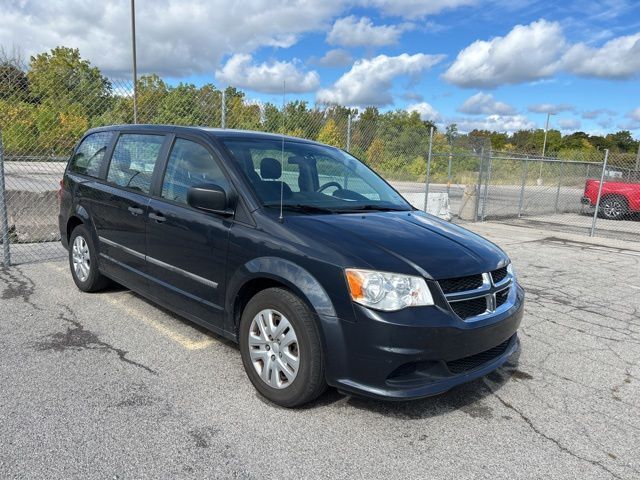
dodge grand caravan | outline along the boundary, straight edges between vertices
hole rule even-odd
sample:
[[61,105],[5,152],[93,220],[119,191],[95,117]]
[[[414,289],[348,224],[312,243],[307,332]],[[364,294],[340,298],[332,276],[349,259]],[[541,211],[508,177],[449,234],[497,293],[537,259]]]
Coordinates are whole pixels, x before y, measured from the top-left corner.
[[298,406],[315,398],[329,385],[346,392],[386,399],[412,399],[434,395],[497,369],[519,348],[517,330],[522,318],[524,295],[507,256],[500,248],[475,234],[412,208],[393,188],[360,161],[340,149],[305,140],[255,132],[171,126],[114,126],[89,130],[76,147],[61,182],[59,223],[63,245],[68,249],[71,274],[80,291],[96,292],[113,280],[217,334],[239,343],[241,358],[250,381],[264,397],[284,407]]

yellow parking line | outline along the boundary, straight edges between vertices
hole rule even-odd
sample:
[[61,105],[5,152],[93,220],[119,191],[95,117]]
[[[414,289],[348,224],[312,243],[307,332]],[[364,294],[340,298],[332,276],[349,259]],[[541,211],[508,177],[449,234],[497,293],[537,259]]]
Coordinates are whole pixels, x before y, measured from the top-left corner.
[[211,338],[206,338],[202,340],[193,340],[172,329],[160,322],[131,306],[124,303],[122,296],[115,297],[106,295],[103,298],[123,311],[130,316],[134,317],[153,328],[159,332],[188,350],[198,350],[203,349],[213,344],[215,340]]
[[[120,309],[130,316],[139,320],[188,350],[198,350],[206,348],[216,342],[214,338],[207,338],[200,340],[193,340],[173,330],[167,326],[133,307],[124,303],[123,297],[122,293],[128,293],[124,292],[111,293],[100,295],[99,298],[107,301]],[[46,263],[47,266],[59,272],[67,272],[69,269],[53,263]]]

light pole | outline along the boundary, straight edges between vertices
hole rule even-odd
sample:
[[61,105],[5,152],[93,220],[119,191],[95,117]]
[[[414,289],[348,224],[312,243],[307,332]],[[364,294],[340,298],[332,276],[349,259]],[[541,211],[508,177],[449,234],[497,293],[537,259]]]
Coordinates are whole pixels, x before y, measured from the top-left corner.
[[137,71],[136,46],[135,19],[135,0],[131,0],[131,21],[132,43],[132,52],[133,74],[133,123],[136,124],[138,123],[137,118]]
[[544,136],[542,152],[542,157],[546,156],[545,155],[546,150],[547,136],[549,126],[550,116],[554,114],[550,112],[547,112],[547,116],[546,121]]
[[540,162],[540,169],[539,176],[537,182],[538,185],[542,185],[543,182],[542,177],[542,166],[544,161],[543,159],[545,155],[546,149],[547,137],[549,125],[550,116],[554,114],[550,112],[547,112],[546,124],[545,127],[543,144],[542,153],[542,158]]

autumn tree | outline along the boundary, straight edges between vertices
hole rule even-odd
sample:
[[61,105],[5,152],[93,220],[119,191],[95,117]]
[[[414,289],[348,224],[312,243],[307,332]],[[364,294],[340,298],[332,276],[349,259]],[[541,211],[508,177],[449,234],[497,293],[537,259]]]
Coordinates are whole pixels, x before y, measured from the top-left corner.
[[330,118],[326,122],[318,134],[317,141],[323,143],[334,146],[340,148],[344,146],[343,136],[337,127],[336,123],[334,119]]

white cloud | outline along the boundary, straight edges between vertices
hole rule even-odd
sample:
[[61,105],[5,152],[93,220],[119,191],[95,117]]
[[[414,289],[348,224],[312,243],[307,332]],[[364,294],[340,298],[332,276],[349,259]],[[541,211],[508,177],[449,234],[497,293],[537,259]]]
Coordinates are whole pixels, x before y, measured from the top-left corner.
[[405,75],[415,76],[441,61],[445,57],[441,55],[434,55],[418,54],[410,55],[405,53],[398,56],[392,57],[384,55],[380,55],[370,59],[361,59],[355,62],[351,69],[340,77],[332,87],[320,90],[317,95],[317,101],[321,103],[338,104],[349,106],[382,106],[392,104],[393,98],[390,92],[394,78]]
[[250,54],[234,54],[222,68],[216,71],[216,78],[226,84],[239,88],[243,88],[265,93],[279,93],[283,91],[283,82],[286,82],[286,92],[297,93],[315,91],[319,85],[319,76],[316,71],[305,72],[297,68],[295,64],[290,62],[278,61],[267,63],[255,64]]
[[623,79],[632,77],[640,72],[640,33],[613,38],[600,47],[593,47],[583,43],[571,44],[567,42],[559,23],[541,19],[528,25],[517,25],[504,37],[495,37],[489,40],[477,40],[459,52],[456,59],[443,76],[445,80],[462,87],[491,88],[501,85],[528,82],[535,84],[545,81],[557,72],[566,72],[580,76],[616,79]]
[[352,15],[347,17],[336,20],[331,30],[327,36],[327,43],[334,45],[339,45],[348,47],[369,46],[379,47],[398,43],[401,34],[405,31],[411,28],[411,24],[385,25],[375,26],[369,18],[363,17],[358,20],[356,16]]
[[608,109],[597,109],[593,110],[583,111],[580,116],[584,119],[595,119],[601,116],[607,115],[610,116],[615,115],[616,112],[613,111]]
[[482,114],[487,115],[495,114],[500,115],[513,115],[516,113],[516,109],[512,106],[506,103],[495,100],[492,95],[479,92],[478,93],[468,98],[457,110],[467,114],[478,115]]
[[539,104],[533,104],[528,107],[529,112],[536,113],[547,113],[556,114],[561,112],[572,111],[576,108],[573,105],[565,103],[558,104],[546,103]]
[[406,107],[407,112],[418,112],[422,120],[435,122],[440,121],[441,117],[438,111],[432,106],[426,102],[422,102],[413,104]]
[[640,33],[633,35],[619,37],[608,41],[601,48],[594,48],[582,43],[575,44],[567,51],[563,58],[563,68],[572,73],[581,76],[615,79],[624,79],[640,73]]
[[564,119],[559,119],[557,123],[561,130],[565,131],[572,130],[576,130],[580,128],[581,124],[580,120],[573,118],[562,118]]
[[349,52],[343,49],[334,49],[326,52],[327,53],[316,62],[320,65],[327,67],[343,67],[349,65],[353,63],[353,58]]
[[438,14],[444,10],[457,8],[459,7],[477,4],[479,0],[363,0],[360,3],[366,6],[373,6],[379,8],[384,14],[408,18],[425,17],[423,16]]
[[[151,72],[178,77],[213,71],[225,55],[237,53],[250,53],[263,46],[287,47],[295,43],[300,35],[325,29],[328,23],[345,9],[345,0],[256,0],[236,4],[223,0],[156,0],[137,3],[137,29],[138,65],[140,73]],[[3,2],[0,8],[0,45],[10,46],[16,43],[27,56],[61,45],[77,47],[83,56],[112,76],[129,77],[131,60],[130,39],[130,6],[128,1],[116,0],[89,2],[82,0],[31,0],[33,1]]]
[[492,88],[502,84],[511,84],[534,80],[550,76],[556,71],[558,62],[564,48],[565,42],[559,23],[539,20],[527,25],[516,25],[505,37],[496,37],[488,41],[478,40],[461,51],[454,62],[443,76],[446,80],[462,87]]
[[512,115],[508,116],[498,115],[490,115],[482,119],[472,118],[467,117],[463,118],[453,119],[452,122],[457,124],[459,130],[464,133],[469,132],[475,129],[480,130],[486,130],[511,133],[520,130],[529,130],[536,127],[535,123],[529,120],[526,116],[520,115]]
[[624,116],[629,119],[629,120],[620,124],[619,128],[623,129],[632,130],[636,130],[640,129],[640,107],[638,107],[633,110],[629,112]]
[[640,121],[640,107],[637,108],[627,113],[627,117],[632,119],[633,120]]

